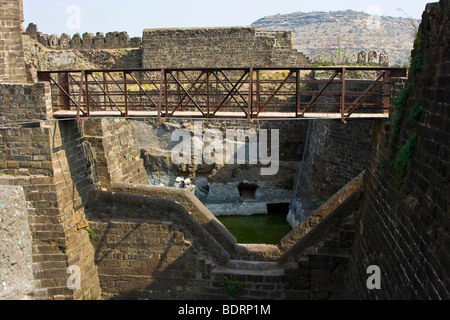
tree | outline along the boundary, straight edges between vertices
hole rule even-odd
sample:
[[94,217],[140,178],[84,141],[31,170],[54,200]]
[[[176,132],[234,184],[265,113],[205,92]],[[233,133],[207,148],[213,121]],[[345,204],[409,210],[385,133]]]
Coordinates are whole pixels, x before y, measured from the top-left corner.
[[354,46],[354,42],[349,37],[343,36],[339,36],[337,37],[328,39],[318,55],[319,62],[323,64],[336,65],[348,65],[352,57],[352,50]]

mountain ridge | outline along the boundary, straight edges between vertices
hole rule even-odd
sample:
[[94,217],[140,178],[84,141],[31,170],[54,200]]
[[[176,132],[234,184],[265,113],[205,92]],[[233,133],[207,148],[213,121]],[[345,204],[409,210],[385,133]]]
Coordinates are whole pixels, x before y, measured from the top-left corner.
[[287,14],[280,14],[263,17],[250,25],[259,30],[271,30],[292,31],[294,48],[316,61],[327,60],[340,49],[341,57],[345,56],[349,63],[356,63],[358,54],[361,50],[365,52],[374,51],[378,53],[387,52],[391,65],[403,65],[408,63],[418,25],[420,20],[409,18],[370,15],[366,13],[352,10],[339,11],[297,12]]

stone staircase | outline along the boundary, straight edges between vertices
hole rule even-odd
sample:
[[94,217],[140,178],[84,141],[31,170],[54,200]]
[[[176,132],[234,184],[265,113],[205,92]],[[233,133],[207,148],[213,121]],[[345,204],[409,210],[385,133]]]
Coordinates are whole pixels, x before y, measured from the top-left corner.
[[228,265],[224,267],[217,267],[212,270],[212,286],[217,288],[219,287],[223,290],[222,285],[226,276],[234,280],[244,285],[241,293],[237,299],[279,300],[284,298],[284,283],[285,269],[280,267],[277,262],[254,261],[244,260],[230,260]]

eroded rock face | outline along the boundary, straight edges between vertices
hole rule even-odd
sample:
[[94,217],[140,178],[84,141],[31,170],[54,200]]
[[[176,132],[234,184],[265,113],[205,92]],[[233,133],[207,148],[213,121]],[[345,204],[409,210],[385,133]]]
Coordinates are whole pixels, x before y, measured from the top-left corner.
[[255,190],[253,195],[244,193],[240,190],[239,186],[243,184],[251,185],[251,183],[245,180],[242,182],[220,183],[211,183],[208,195],[205,202],[206,207],[217,216],[222,215],[243,215],[264,214],[268,213],[267,205],[273,203],[289,203],[293,197],[293,191],[289,189],[283,189],[279,186],[275,184],[266,182],[257,182],[252,184],[255,186]]
[[[160,123],[145,121],[138,121],[133,123],[141,152],[151,185],[184,188],[191,190],[215,215],[263,214],[267,212],[267,204],[274,203],[289,203],[294,198],[293,189],[298,171],[300,157],[297,151],[303,149],[304,138],[301,133],[304,125],[300,123],[288,125],[280,123],[265,123],[253,128],[243,121],[225,122],[206,122],[202,124],[202,132],[197,133],[193,122],[183,121]],[[269,167],[260,162],[251,165],[247,158],[246,164],[206,163],[199,163],[177,164],[173,162],[172,152],[181,139],[174,139],[174,133],[178,130],[184,130],[189,133],[192,139],[192,158],[202,142],[200,136],[207,130],[215,130],[224,135],[223,144],[229,143],[226,137],[226,129],[237,129],[246,130],[253,129],[257,132],[262,128],[269,130],[276,127],[280,132],[280,150],[277,173],[273,175],[261,175],[261,168]],[[248,140],[241,146],[248,152]],[[250,190],[245,190],[245,184]]]
[[306,214],[303,203],[298,199],[296,199],[291,202],[288,215],[287,220],[290,226],[294,229],[303,221],[305,220],[306,216]]

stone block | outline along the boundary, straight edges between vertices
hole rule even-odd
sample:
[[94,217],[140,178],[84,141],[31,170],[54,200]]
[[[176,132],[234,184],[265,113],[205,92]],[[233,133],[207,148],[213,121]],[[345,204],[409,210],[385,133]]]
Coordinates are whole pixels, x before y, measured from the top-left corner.
[[29,295],[34,288],[34,279],[32,265],[32,237],[27,217],[28,214],[27,205],[22,187],[4,186],[0,186],[0,215],[0,219],[3,227],[0,232],[1,244],[1,249],[3,257],[2,265],[4,266],[0,271],[0,278],[2,282],[0,286],[0,299],[22,299]]

